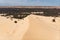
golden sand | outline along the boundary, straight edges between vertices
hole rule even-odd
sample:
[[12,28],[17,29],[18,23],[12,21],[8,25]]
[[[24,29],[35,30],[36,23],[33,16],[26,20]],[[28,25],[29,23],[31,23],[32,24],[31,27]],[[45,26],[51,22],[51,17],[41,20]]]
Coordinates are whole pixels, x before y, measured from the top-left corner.
[[60,18],[56,18],[56,22],[52,22],[53,17],[46,17],[42,16],[30,15],[29,20],[29,24],[30,24],[29,28],[23,37],[23,40],[60,40],[59,37],[60,39],[59,33],[60,33],[59,29],[60,31]]
[[23,20],[19,20],[18,23],[14,23],[15,20],[17,20],[17,19],[13,19],[13,21],[9,20],[11,19],[7,19],[4,17],[0,17],[0,40],[21,40],[23,36],[27,30],[29,26],[29,22],[28,18],[26,18]]
[[24,19],[22,19],[17,22],[19,23],[14,23],[15,20],[17,20],[17,19],[13,19],[13,21],[9,20],[11,19],[6,19],[6,17],[0,17],[0,40],[60,40],[60,18],[56,18],[56,22],[52,22],[53,17],[47,17],[34,15],[31,15],[27,17],[23,20]]

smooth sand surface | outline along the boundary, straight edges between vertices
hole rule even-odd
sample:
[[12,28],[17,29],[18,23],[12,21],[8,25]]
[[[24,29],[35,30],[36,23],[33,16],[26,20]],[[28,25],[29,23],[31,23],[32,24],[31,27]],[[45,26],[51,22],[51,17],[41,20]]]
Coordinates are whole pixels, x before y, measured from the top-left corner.
[[14,23],[14,21],[17,19],[13,19],[13,21],[11,21],[9,17],[9,19],[6,19],[6,17],[0,17],[0,40],[21,40],[23,36],[27,30],[29,26],[29,22],[28,18],[26,18],[23,20],[19,20],[18,23]]
[[11,19],[6,19],[6,17],[0,17],[0,40],[60,40],[60,18],[56,18],[56,22],[52,22],[53,17],[47,17],[34,15],[31,15],[25,18],[23,19],[25,20],[19,20],[18,23],[14,23],[14,21],[17,19],[13,19],[13,21],[9,20]]
[[60,18],[56,18],[56,22],[52,22],[53,17],[46,17],[42,16],[30,15],[29,20],[30,25],[29,28],[23,37],[23,39],[21,40],[60,40]]

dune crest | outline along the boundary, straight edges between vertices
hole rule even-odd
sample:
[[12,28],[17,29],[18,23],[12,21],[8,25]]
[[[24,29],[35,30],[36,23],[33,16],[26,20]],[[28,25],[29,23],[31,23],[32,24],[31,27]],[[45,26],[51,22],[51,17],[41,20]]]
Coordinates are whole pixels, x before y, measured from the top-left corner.
[[59,31],[60,29],[59,25],[60,27],[60,22],[59,24],[60,20],[59,22],[60,18],[56,18],[56,21],[58,22],[52,22],[53,17],[49,17],[41,16],[34,15],[30,15],[29,18],[29,29],[28,30],[23,37],[23,39],[21,40],[59,40],[60,38],[59,32],[60,33]]

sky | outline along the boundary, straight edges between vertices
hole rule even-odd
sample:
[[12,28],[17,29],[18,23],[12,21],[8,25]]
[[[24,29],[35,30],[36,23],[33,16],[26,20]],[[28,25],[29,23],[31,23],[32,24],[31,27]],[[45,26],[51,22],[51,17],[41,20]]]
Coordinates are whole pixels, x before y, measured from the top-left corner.
[[0,6],[60,6],[60,0],[0,0]]

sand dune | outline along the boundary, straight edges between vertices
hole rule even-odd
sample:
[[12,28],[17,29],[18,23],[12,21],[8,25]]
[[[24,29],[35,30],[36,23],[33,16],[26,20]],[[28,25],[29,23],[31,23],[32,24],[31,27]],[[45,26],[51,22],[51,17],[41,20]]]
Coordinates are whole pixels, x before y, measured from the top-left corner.
[[13,19],[13,21],[9,20],[11,19],[7,19],[4,17],[0,17],[0,40],[21,40],[23,36],[27,30],[29,26],[29,22],[28,18],[26,18],[23,20],[19,20],[18,23],[14,23],[14,21],[17,19]]
[[13,19],[13,21],[9,20],[11,19],[7,19],[4,17],[0,17],[0,40],[60,40],[60,18],[56,18],[56,22],[52,22],[53,17],[47,17],[34,15],[31,15],[27,17],[23,20],[19,20],[18,23],[14,23],[15,20],[17,20],[17,19]]
[[53,17],[46,17],[42,16],[30,15],[29,20],[30,25],[28,30],[25,34],[23,38],[23,40],[60,40],[59,37],[60,39],[59,33],[60,33],[59,29],[60,31],[60,18],[56,18],[56,22],[52,22]]

